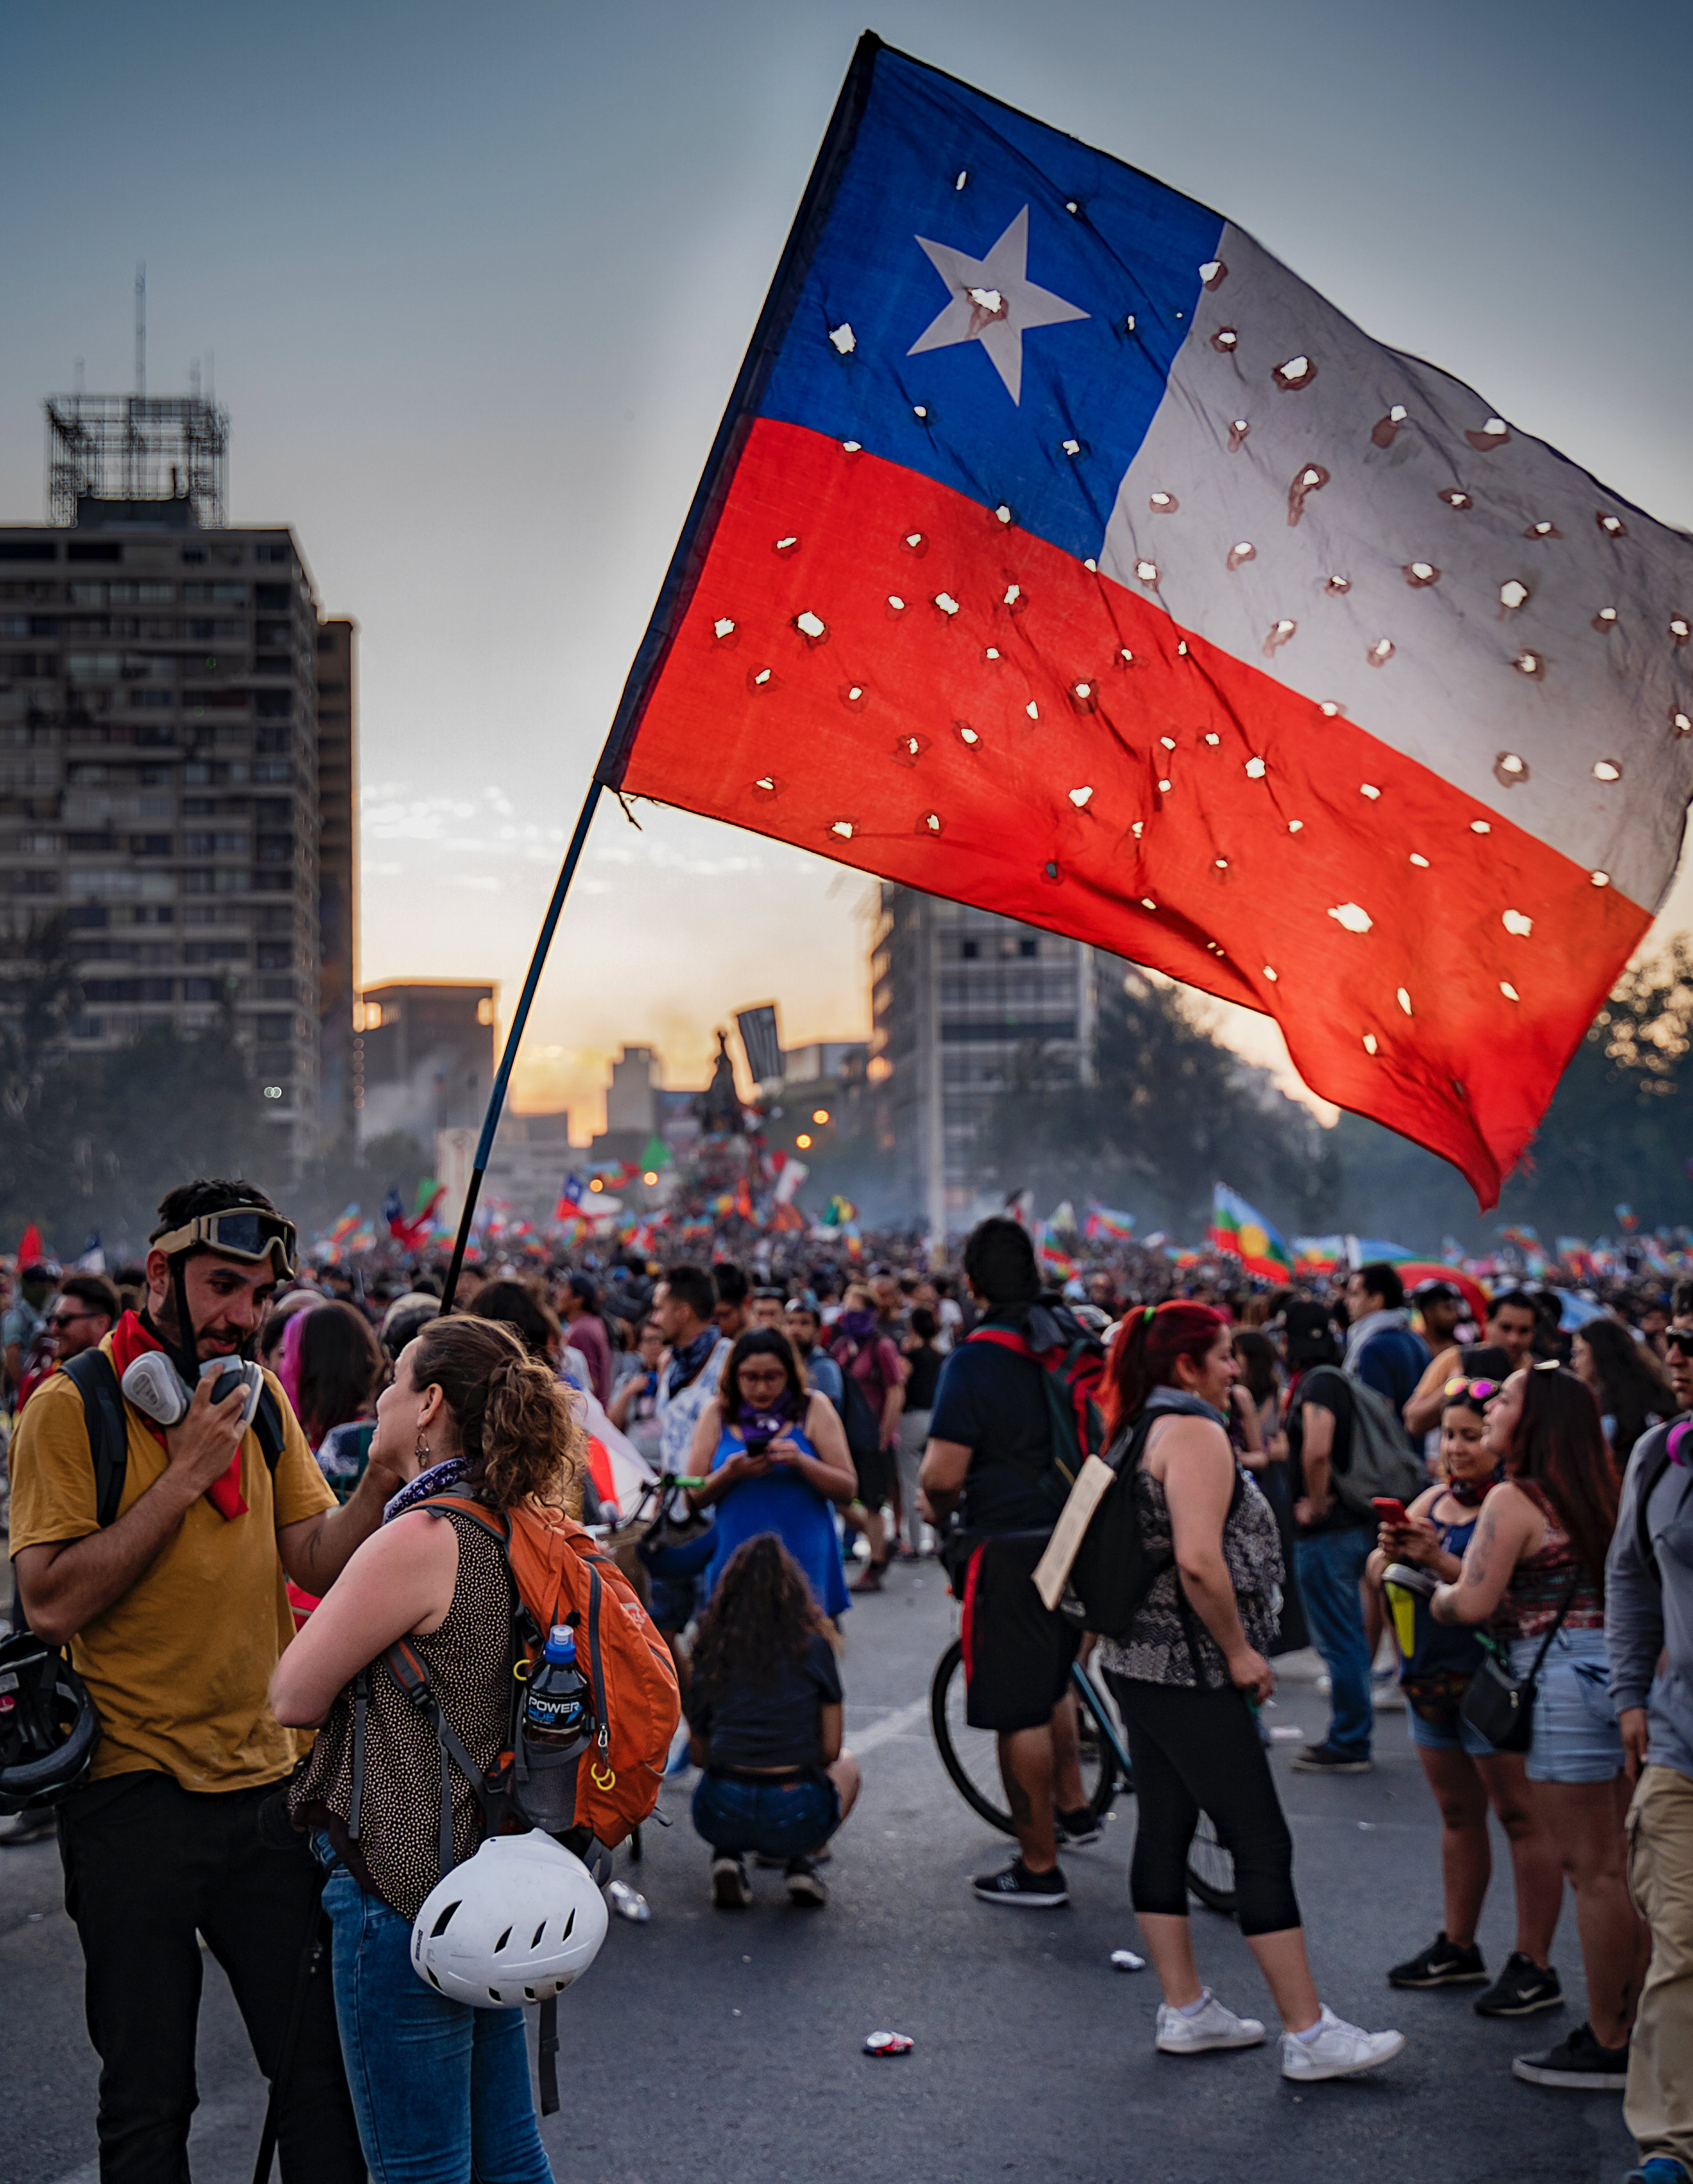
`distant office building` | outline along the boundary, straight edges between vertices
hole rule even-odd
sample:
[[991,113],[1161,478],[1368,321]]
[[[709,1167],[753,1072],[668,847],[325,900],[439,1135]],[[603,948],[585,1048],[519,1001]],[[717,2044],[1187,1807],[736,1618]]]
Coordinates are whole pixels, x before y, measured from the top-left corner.
[[519,1217],[536,1222],[553,1217],[566,1177],[585,1157],[571,1147],[568,1110],[525,1115],[509,1112],[502,1117],[487,1170],[482,1195],[484,1206],[504,1202]]
[[353,1047],[358,953],[359,868],[356,624],[348,618],[329,618],[319,623],[316,638],[317,765],[320,818],[318,868],[319,933],[320,1130],[326,1144],[352,1139],[357,1128]]
[[995,1096],[1035,1060],[1046,1074],[1092,1081],[1096,1056],[1099,977],[1103,959],[1090,946],[892,883],[883,883],[872,945],[872,1032],[868,1072],[885,1145],[895,1156],[903,1193],[934,1234],[965,1227],[977,1210],[977,1130]]
[[481,1126],[490,1096],[494,1068],[495,986],[466,980],[390,983],[366,988],[354,1017],[354,1061],[360,1142],[404,1131],[431,1153],[439,1131]]
[[[346,630],[350,689],[351,625],[322,625],[309,571],[285,526],[224,527],[227,415],[199,397],[62,397],[47,403],[49,524],[0,526],[0,921],[12,939],[62,911],[81,953],[82,1008],[68,1028],[72,1053],[112,1049],[158,1022],[192,1034],[228,1006],[290,1156],[309,1156],[319,1140],[320,1012],[344,991],[350,1011],[352,924],[345,919],[326,949],[320,930],[318,648],[324,628]],[[346,760],[331,786],[337,885],[351,901],[351,698],[341,723]]]
[[782,1056],[782,1090],[789,1091],[821,1082],[862,1084],[870,1055],[867,1043],[861,1041],[818,1041],[802,1047],[785,1050]]
[[593,1139],[587,1152],[586,1164],[640,1161],[654,1134],[663,1134],[668,1109],[675,1103],[667,1100],[660,1081],[663,1063],[654,1050],[644,1045],[625,1046],[613,1063],[606,1100],[606,1129]]

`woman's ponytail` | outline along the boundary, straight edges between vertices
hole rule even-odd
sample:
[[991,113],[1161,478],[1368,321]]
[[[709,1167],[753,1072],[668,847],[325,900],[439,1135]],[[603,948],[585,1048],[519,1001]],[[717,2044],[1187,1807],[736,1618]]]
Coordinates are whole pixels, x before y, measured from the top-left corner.
[[419,1334],[412,1369],[415,1385],[438,1384],[458,1430],[461,1449],[471,1465],[471,1480],[481,1499],[504,1511],[532,1498],[579,1515],[587,1440],[568,1393],[547,1364],[528,1355],[518,1336],[504,1323],[454,1314],[432,1323]]
[[1120,1325],[1106,1363],[1105,1427],[1110,1436],[1139,1412],[1155,1388],[1172,1384],[1176,1359],[1184,1356],[1197,1368],[1228,1323],[1222,1314],[1208,1306],[1174,1300],[1161,1305],[1133,1307]]

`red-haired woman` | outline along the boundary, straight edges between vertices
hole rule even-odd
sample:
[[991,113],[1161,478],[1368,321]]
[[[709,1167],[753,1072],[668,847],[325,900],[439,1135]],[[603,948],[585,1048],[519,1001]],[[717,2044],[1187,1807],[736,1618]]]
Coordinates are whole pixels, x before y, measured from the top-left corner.
[[1629,1895],[1623,1819],[1629,1796],[1621,1736],[1607,1690],[1603,1575],[1619,1503],[1619,1483],[1592,1391],[1552,1362],[1512,1374],[1487,1409],[1484,1443],[1506,1466],[1506,1477],[1484,1501],[1457,1580],[1435,1590],[1429,1607],[1437,1623],[1491,1625],[1494,1637],[1508,1641],[1518,1675],[1538,1670],[1527,1771],[1530,1797],[1557,1844],[1575,1900],[1590,2019],[1545,2054],[1516,2059],[1513,2074],[1531,2082],[1574,2090],[1625,2090],[1629,2036],[1649,1947]]
[[1133,1312],[1120,1329],[1108,1366],[1113,1440],[1123,1443],[1144,1554],[1159,1573],[1125,1633],[1099,1651],[1124,1721],[1135,1772],[1139,1819],[1130,1876],[1132,1901],[1164,1995],[1156,2031],[1158,2049],[1178,2055],[1260,2044],[1267,2035],[1261,2021],[1235,2016],[1200,1983],[1193,1958],[1186,1877],[1188,1852],[1202,1810],[1234,1858],[1241,1929],[1268,1984],[1283,2022],[1281,2070],[1296,2081],[1342,2076],[1373,2067],[1401,2050],[1401,2034],[1363,2032],[1321,2003],[1312,1980],[1291,1877],[1292,1845],[1253,1713],[1274,1687],[1266,1650],[1275,1631],[1284,1566],[1274,1514],[1255,1483],[1236,1464],[1225,1424],[1237,1367],[1227,1320],[1206,1306],[1172,1302]]

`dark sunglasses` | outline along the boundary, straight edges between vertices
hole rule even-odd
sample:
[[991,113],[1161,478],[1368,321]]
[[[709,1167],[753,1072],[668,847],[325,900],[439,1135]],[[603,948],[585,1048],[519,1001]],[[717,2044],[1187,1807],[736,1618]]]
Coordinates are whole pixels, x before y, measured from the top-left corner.
[[1668,1346],[1675,1350],[1684,1357],[1693,1356],[1693,1329],[1672,1329],[1665,1330],[1665,1339]]

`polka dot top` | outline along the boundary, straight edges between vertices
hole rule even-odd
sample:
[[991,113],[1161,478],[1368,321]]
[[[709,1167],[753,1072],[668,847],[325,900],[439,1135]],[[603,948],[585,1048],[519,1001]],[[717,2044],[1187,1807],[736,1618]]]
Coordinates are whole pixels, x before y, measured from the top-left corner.
[[[348,1836],[355,1692],[350,1684],[340,1693],[288,1797],[298,1825],[324,1829],[359,1881],[407,1919],[413,1919],[439,1877],[441,1755],[434,1729],[398,1685],[384,1658],[371,1664],[365,1731],[365,1778],[359,1841]],[[427,1668],[431,1685],[450,1724],[478,1767],[490,1769],[505,1743],[509,1721],[510,1582],[504,1552],[472,1519],[442,1511],[459,1537],[459,1564],[451,1606],[437,1631],[408,1641]],[[455,1864],[471,1855],[482,1838],[482,1815],[472,1788],[455,1764],[450,1765]]]

